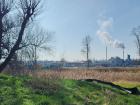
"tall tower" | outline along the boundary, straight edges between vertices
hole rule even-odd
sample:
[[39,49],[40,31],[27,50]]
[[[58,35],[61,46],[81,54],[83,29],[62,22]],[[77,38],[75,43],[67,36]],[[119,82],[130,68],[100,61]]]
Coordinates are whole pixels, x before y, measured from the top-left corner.
[[108,59],[108,49],[106,45],[106,62]]
[[124,51],[125,49],[123,47],[123,62],[124,60]]
[[125,62],[124,53],[125,48],[123,48],[123,66],[125,66]]

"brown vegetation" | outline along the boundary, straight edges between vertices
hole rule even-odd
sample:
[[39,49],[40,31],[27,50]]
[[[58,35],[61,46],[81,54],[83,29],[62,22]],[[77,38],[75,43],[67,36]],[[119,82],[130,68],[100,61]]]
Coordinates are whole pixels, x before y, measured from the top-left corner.
[[123,81],[127,81],[134,82],[132,81],[139,82],[140,82],[140,68],[94,68],[87,70],[88,69],[78,68],[80,69],[76,68],[78,69],[69,69],[53,70],[46,70],[30,71],[21,71],[18,73],[25,74],[29,74],[29,75],[41,78],[48,78],[55,79],[59,78],[70,79],[77,79],[75,80],[84,79],[95,79],[105,81],[112,82]]
[[47,79],[49,78],[50,79],[54,79],[52,80],[59,79],[74,79],[78,80],[83,79],[95,79],[104,81],[113,82],[125,81],[134,82],[140,82],[140,68],[138,67],[132,67],[134,68],[130,67],[132,68],[93,68],[86,70],[88,69],[84,68],[86,69],[82,68],[77,69],[79,68],[64,69],[52,70],[32,70],[34,71],[22,69],[18,70],[5,70],[4,73],[6,73],[14,75],[29,75],[35,77]]

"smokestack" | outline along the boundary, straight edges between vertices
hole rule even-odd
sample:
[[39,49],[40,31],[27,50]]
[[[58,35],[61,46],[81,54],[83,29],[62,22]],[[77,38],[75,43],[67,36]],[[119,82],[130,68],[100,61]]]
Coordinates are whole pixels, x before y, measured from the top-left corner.
[[125,62],[124,56],[124,52],[125,48],[123,48],[123,67],[124,65],[124,60]]
[[124,60],[124,47],[123,49],[123,62]]
[[106,62],[108,59],[108,50],[106,45]]

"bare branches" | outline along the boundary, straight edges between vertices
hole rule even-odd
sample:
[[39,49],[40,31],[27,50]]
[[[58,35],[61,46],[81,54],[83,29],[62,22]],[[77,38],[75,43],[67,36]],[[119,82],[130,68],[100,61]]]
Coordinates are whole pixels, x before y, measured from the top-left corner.
[[[7,14],[9,13],[12,7],[13,0],[2,0],[0,1],[0,61],[2,59],[2,53],[4,52],[2,51],[2,46],[3,46],[3,34],[5,30],[5,27],[3,21],[5,20],[3,18],[6,17]],[[6,27],[9,28],[9,27]],[[8,25],[7,25],[8,26]]]
[[41,52],[42,50],[46,51],[50,51],[51,50],[51,46],[49,46],[49,44],[52,38],[51,36],[53,35],[51,34],[50,33],[43,30],[39,28],[32,28],[26,33],[26,37],[25,35],[24,39],[20,45],[19,49],[20,47],[21,49],[20,54],[22,58],[25,58],[29,60],[30,61],[32,61],[32,63],[36,68],[38,56],[38,52]]
[[82,53],[86,54],[87,64],[88,69],[89,67],[89,60],[90,48],[91,40],[92,40],[90,36],[88,35],[83,39],[82,43],[83,47],[81,51]]
[[7,32],[8,34],[10,30],[11,31],[14,27],[15,29],[16,25],[14,21],[9,18],[11,17],[5,17],[3,21],[3,32],[7,34]]
[[0,18],[4,17],[7,13],[9,13],[12,8],[13,2],[15,0],[1,0],[0,3]]
[[46,50],[48,50],[46,49],[50,46],[48,44],[51,42],[52,38],[52,33],[47,32],[44,30],[40,28],[36,27],[35,28],[27,29],[27,32],[26,30],[25,35],[20,45],[20,47],[24,47],[28,46],[26,47],[33,46]]
[[140,26],[133,28],[132,33],[132,35],[134,35],[136,39],[135,42],[138,50],[138,54],[140,58]]
[[39,7],[41,0],[20,0],[19,2],[22,14],[22,15],[24,19],[28,17],[35,16],[39,13]]
[[90,36],[88,34],[83,40],[82,42],[83,48],[81,52],[85,53],[86,51],[87,53],[87,49],[90,53],[90,47],[91,41],[92,41]]

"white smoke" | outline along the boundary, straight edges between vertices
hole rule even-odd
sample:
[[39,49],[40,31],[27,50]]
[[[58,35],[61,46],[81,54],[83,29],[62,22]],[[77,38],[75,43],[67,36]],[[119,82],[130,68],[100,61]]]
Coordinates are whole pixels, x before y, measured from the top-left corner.
[[97,29],[97,34],[105,43],[110,45],[111,46],[115,48],[120,48],[124,49],[125,47],[125,46],[121,41],[115,40],[114,40],[110,34],[109,29],[112,28],[113,20],[114,19],[111,18],[107,19],[98,21],[99,27],[98,31]]

